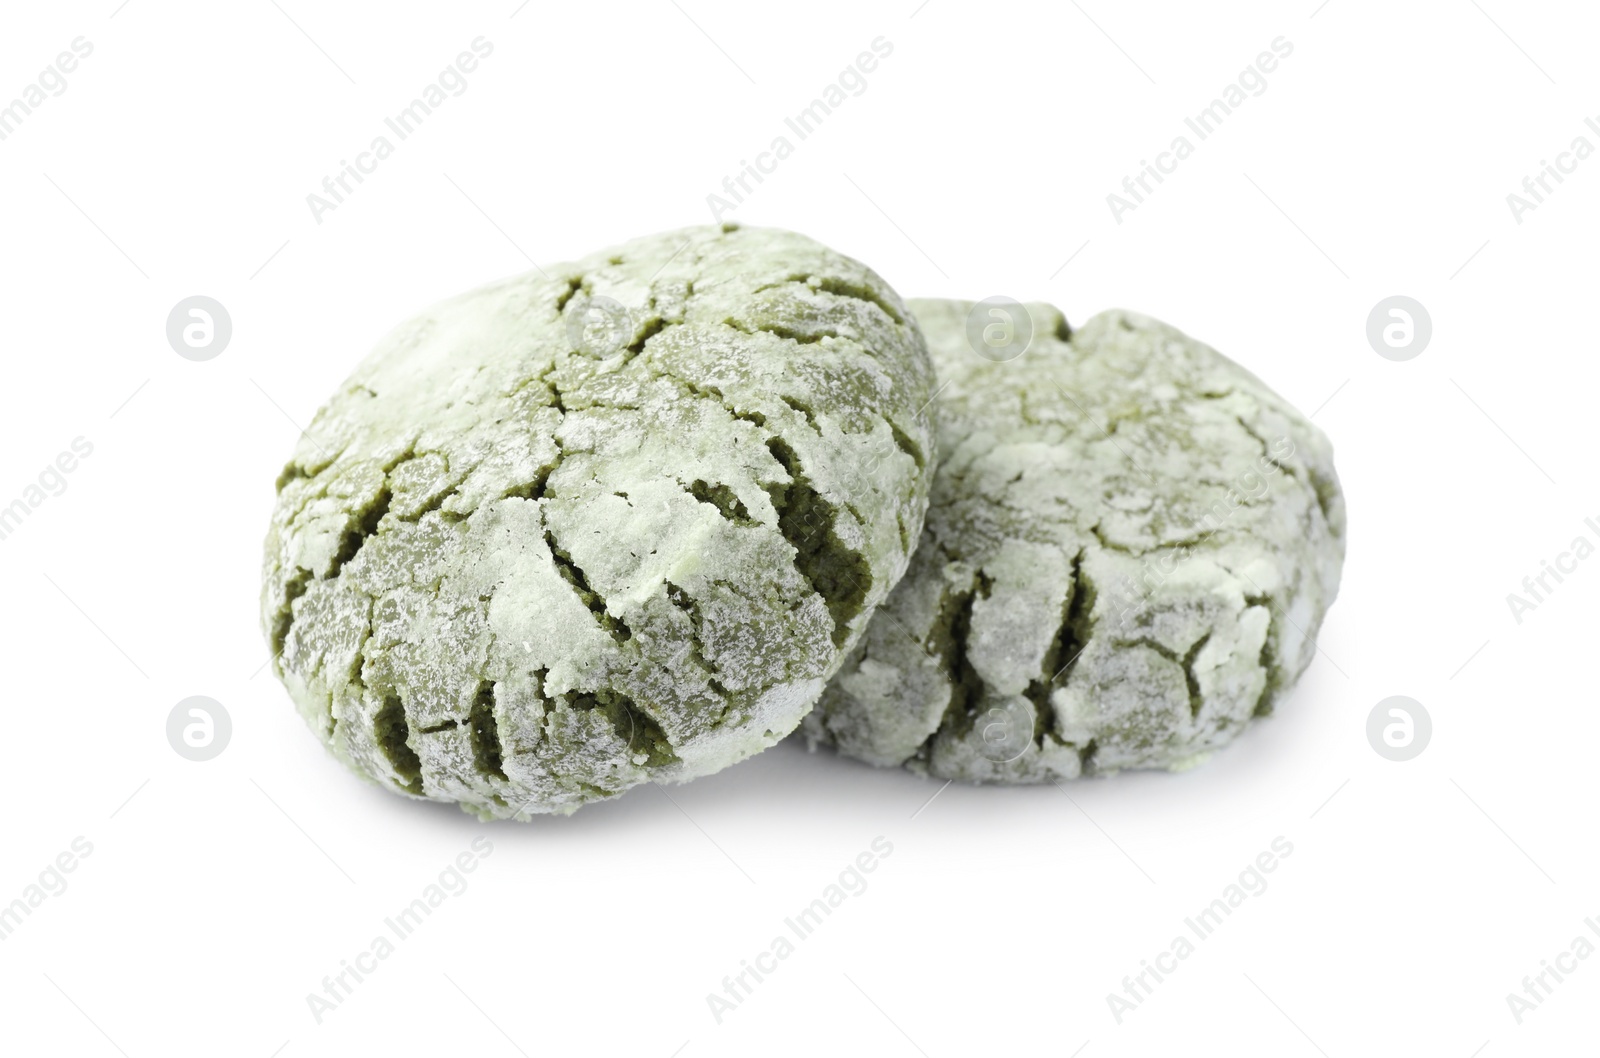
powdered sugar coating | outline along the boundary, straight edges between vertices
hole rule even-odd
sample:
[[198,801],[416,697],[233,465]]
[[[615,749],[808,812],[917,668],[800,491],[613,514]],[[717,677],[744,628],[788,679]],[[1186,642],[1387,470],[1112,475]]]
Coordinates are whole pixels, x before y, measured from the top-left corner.
[[1101,313],[1074,334],[1051,305],[1027,305],[1034,336],[1025,354],[1006,363],[983,359],[968,342],[969,302],[911,301],[944,385],[939,400],[941,458],[923,538],[911,566],[802,728],[809,738],[876,765],[903,765],[943,778],[1005,782],[1040,782],[1141,767],[1180,768],[1200,762],[1283,698],[1314,657],[1316,632],[1337,591],[1344,553],[1345,512],[1329,444],[1320,431],[1246,370],[1167,325],[1124,310]]
[[[384,786],[500,818],[569,811],[647,780],[681,781],[717,770],[778,741],[797,725],[905,567],[926,510],[932,373],[919,333],[895,293],[871,270],[795,233],[727,226],[666,233],[455,297],[395,329],[318,414],[284,473],[267,541],[262,609],[279,676],[308,722],[342,761]],[[622,327],[614,342],[596,341],[595,320]]]

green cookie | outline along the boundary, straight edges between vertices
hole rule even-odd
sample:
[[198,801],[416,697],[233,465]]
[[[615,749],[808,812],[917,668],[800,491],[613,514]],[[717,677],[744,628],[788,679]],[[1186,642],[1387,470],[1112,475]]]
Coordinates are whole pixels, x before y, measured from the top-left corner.
[[810,739],[876,765],[901,765],[942,778],[1019,783],[1051,781],[1130,768],[1182,768],[1200,762],[1284,698],[1314,656],[1316,632],[1337,591],[1344,553],[1345,513],[1328,441],[1316,427],[1241,367],[1163,323],[1125,311],[1103,312],[1074,334],[1054,307],[912,301],[943,383],[938,413],[941,457],[923,537],[909,572],[892,593],[802,729]]
[[573,809],[647,781],[680,782],[715,771],[768,747],[797,727],[906,566],[927,506],[933,372],[917,329],[897,295],[871,270],[796,233],[726,226],[669,232],[455,297],[394,330],[318,414],[281,477],[266,548],[262,612],[278,675],[314,731],[352,769],[388,788],[504,819]]

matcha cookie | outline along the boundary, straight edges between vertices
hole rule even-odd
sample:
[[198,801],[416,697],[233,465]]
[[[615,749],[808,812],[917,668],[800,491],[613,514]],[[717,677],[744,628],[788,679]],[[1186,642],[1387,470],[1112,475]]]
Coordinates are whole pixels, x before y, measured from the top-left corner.
[[383,786],[413,796],[458,803],[486,818],[568,811],[647,781],[678,782],[715,771],[770,746],[796,728],[901,574],[922,528],[933,448],[931,367],[919,333],[896,294],[873,271],[798,234],[726,225],[667,233],[483,288],[443,303],[391,332],[315,418],[281,477],[266,546],[262,614],[278,675],[311,727],[344,763]]
[[1345,514],[1329,443],[1317,428],[1245,370],[1169,326],[1126,311],[1103,312],[1074,334],[1053,307],[912,301],[940,375],[940,462],[922,541],[909,569],[802,728],[810,739],[876,765],[900,765],[943,778],[1018,783],[1050,781],[1133,768],[1181,768],[1199,762],[1281,701],[1313,658],[1317,629],[1338,588],[1344,550]]

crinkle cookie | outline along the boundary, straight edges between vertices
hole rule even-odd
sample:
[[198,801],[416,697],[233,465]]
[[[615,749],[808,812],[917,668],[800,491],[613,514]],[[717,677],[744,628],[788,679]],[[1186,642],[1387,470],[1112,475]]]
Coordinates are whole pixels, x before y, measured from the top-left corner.
[[[1133,768],[1182,768],[1199,762],[1281,701],[1313,658],[1318,627],[1337,590],[1344,552],[1345,512],[1328,441],[1319,430],[1247,371],[1167,325],[1127,311],[1105,311],[1072,334],[1058,310],[1047,305],[1015,306],[1009,323],[985,302],[912,301],[941,377],[939,467],[923,537],[909,569],[802,728],[810,740],[877,765],[900,765],[941,778],[1018,783],[1050,781]],[[1026,341],[1022,331],[985,338],[985,327],[1031,327],[1032,341],[1022,356],[1000,363],[989,350]]]
[[281,477],[266,546],[262,614],[280,678],[311,727],[344,763],[383,786],[412,796],[459,803],[486,818],[568,811],[649,780],[677,782],[715,771],[771,745],[795,729],[905,568],[926,512],[933,372],[917,328],[898,297],[872,270],[796,233],[722,226],[666,233],[455,297],[393,331],[319,412]]

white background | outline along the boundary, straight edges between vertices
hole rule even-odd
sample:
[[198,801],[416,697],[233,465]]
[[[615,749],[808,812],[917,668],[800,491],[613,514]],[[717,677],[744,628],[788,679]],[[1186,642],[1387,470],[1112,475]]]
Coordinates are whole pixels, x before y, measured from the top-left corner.
[[[733,2],[357,4],[106,0],[10,8],[0,38],[0,102],[83,35],[94,52],[0,147],[0,283],[6,320],[0,430],[0,505],[14,500],[80,435],[94,451],[0,548],[6,673],[0,904],[18,897],[80,835],[94,850],[0,946],[0,1026],[8,1053],[85,1055],[614,1054],[1156,1055],[1197,1046],[1218,1054],[1554,1055],[1594,1050],[1600,957],[1589,959],[1518,1025],[1505,999],[1597,919],[1595,611],[1600,561],[1588,560],[1518,624],[1505,599],[1600,515],[1593,463],[1598,160],[1588,160],[1519,225],[1505,198],[1600,116],[1596,13],[1577,3],[1338,0],[1279,3]],[[270,674],[256,616],[260,551],[276,475],[315,408],[391,325],[437,299],[508,274],[712,216],[706,199],[880,35],[893,54],[726,219],[796,228],[871,264],[904,295],[1047,299],[1076,321],[1120,305],[1164,318],[1242,362],[1308,413],[1333,437],[1351,514],[1347,571],[1312,668],[1280,711],[1200,770],[1018,790],[939,785],[785,745],[715,777],[524,825],[482,825],[450,807],[413,804],[356,781],[317,745]],[[479,35],[495,47],[470,80],[320,225],[305,201]],[[1295,849],[1254,896],[1119,1025],[1107,999],[1280,834]],[[718,1025],[706,1001],[880,834],[894,845],[869,882]],[[319,1025],[306,1001],[481,834],[494,848],[469,881]],[[1294,52],[1142,205],[1116,222],[1105,200],[1280,35]],[[164,337],[170,308],[195,293],[220,299],[233,319],[232,343],[209,363],[180,359]],[[232,742],[215,761],[188,762],[167,745],[166,716],[188,695],[215,697],[232,716]],[[1432,743],[1406,764],[1380,758],[1364,732],[1373,705],[1396,693],[1416,697],[1433,717]],[[1391,363],[1367,344],[1367,313],[1393,293],[1423,302],[1435,332],[1419,358]]]

